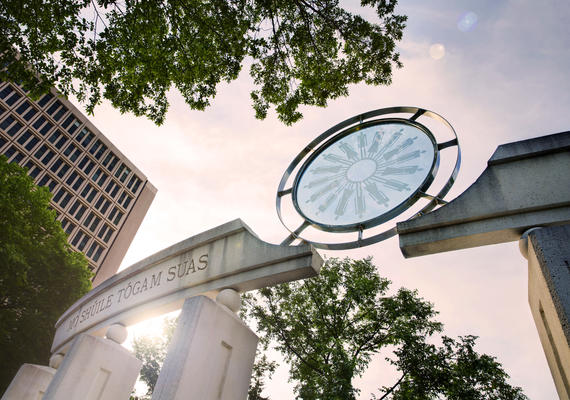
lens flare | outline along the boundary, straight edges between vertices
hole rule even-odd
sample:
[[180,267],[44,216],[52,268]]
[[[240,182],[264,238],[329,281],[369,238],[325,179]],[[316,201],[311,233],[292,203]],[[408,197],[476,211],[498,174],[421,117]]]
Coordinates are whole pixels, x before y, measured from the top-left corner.
[[477,24],[478,18],[477,14],[473,12],[470,11],[463,14],[458,21],[457,25],[459,30],[463,32],[467,32],[473,30]]
[[445,47],[443,44],[439,43],[434,43],[436,44],[431,45],[429,51],[430,56],[435,60],[439,60],[445,56]]

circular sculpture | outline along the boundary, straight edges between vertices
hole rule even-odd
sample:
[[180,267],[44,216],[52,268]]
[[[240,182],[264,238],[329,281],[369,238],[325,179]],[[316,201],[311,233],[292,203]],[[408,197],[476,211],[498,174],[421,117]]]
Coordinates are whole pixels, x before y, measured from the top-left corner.
[[[319,248],[336,249],[347,249],[371,244],[395,235],[395,228],[364,239],[362,232],[392,219],[406,210],[423,197],[432,199],[418,214],[426,212],[443,203],[442,198],[451,188],[460,166],[460,153],[456,135],[451,125],[440,116],[432,112],[414,107],[396,107],[372,111],[342,122],[319,136],[296,157],[283,176],[277,194],[277,209],[279,217],[291,234],[282,244],[288,244],[298,238],[311,243]],[[457,146],[457,157],[452,173],[441,191],[433,196],[427,193],[437,173],[440,160],[440,149]],[[301,238],[300,233],[308,227],[328,232],[358,232],[358,240],[342,243],[320,243]],[[290,230],[284,222],[281,209],[281,199],[289,195],[296,211],[303,219],[303,223],[296,230]],[[424,125],[417,121],[421,117],[431,117],[444,124],[452,133],[454,139],[439,143],[433,133]],[[290,189],[285,189],[291,173],[301,164]],[[379,115],[402,114],[412,115],[408,118],[396,117],[373,119]]]

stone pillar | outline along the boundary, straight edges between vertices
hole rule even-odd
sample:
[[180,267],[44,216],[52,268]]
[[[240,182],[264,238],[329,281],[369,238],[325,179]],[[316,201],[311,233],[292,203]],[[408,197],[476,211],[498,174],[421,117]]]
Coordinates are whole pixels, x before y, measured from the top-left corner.
[[95,337],[87,334],[81,334],[74,339],[70,349],[64,358],[42,400],[128,400],[142,364],[126,349],[120,345],[127,337],[126,328],[119,325],[112,325],[107,332],[107,339]]
[[49,359],[49,367],[31,364],[23,364],[0,400],[38,400],[42,398],[53,378],[63,359],[63,354],[56,353]]
[[3,396],[1,400],[37,400],[41,399],[56,372],[55,368],[31,364],[23,364],[10,384]]
[[154,400],[227,400],[246,399],[257,346],[258,338],[234,313],[239,311],[240,304],[239,293],[231,289],[224,289],[219,294],[216,302],[205,296],[198,296],[186,300],[182,309],[173,339],[169,347],[167,356],[159,376],[152,398]]
[[558,392],[560,399],[570,399],[570,251],[570,225],[528,230],[519,241],[521,252],[528,260],[529,286],[529,303],[531,310],[554,382]]

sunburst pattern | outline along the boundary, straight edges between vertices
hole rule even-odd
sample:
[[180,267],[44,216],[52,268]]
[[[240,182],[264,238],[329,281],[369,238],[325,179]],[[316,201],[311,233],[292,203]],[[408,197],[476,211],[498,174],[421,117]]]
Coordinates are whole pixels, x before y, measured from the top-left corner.
[[433,144],[427,134],[414,126],[403,123],[391,122],[368,127],[352,133],[334,142],[312,160],[299,180],[296,189],[297,207],[307,218],[318,223],[328,225],[348,225],[364,222],[387,213],[414,194],[431,170],[434,158]]

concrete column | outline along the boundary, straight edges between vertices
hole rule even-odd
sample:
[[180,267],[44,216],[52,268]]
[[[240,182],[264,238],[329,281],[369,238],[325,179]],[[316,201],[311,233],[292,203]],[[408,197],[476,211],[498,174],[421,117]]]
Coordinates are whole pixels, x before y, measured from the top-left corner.
[[220,292],[216,302],[205,296],[198,296],[186,300],[182,309],[173,339],[169,347],[167,356],[157,382],[152,398],[154,400],[227,400],[246,399],[257,345],[258,337],[233,313],[238,311],[240,306],[239,293],[228,288]]
[[525,233],[519,243],[522,255],[528,259],[529,287],[529,304],[553,379],[559,395],[560,399],[570,399],[570,268],[570,225],[531,229]]
[[38,400],[42,398],[53,378],[63,359],[63,354],[56,353],[49,359],[49,367],[31,364],[23,364],[0,400]]
[[55,368],[31,364],[23,364],[10,384],[3,396],[1,400],[37,400],[41,399],[56,372]]
[[107,332],[107,339],[95,337],[87,334],[81,334],[75,338],[69,351],[64,358],[42,400],[128,400],[141,367],[142,362],[137,359],[126,349],[119,344],[126,339],[126,328],[119,325],[112,325]]

